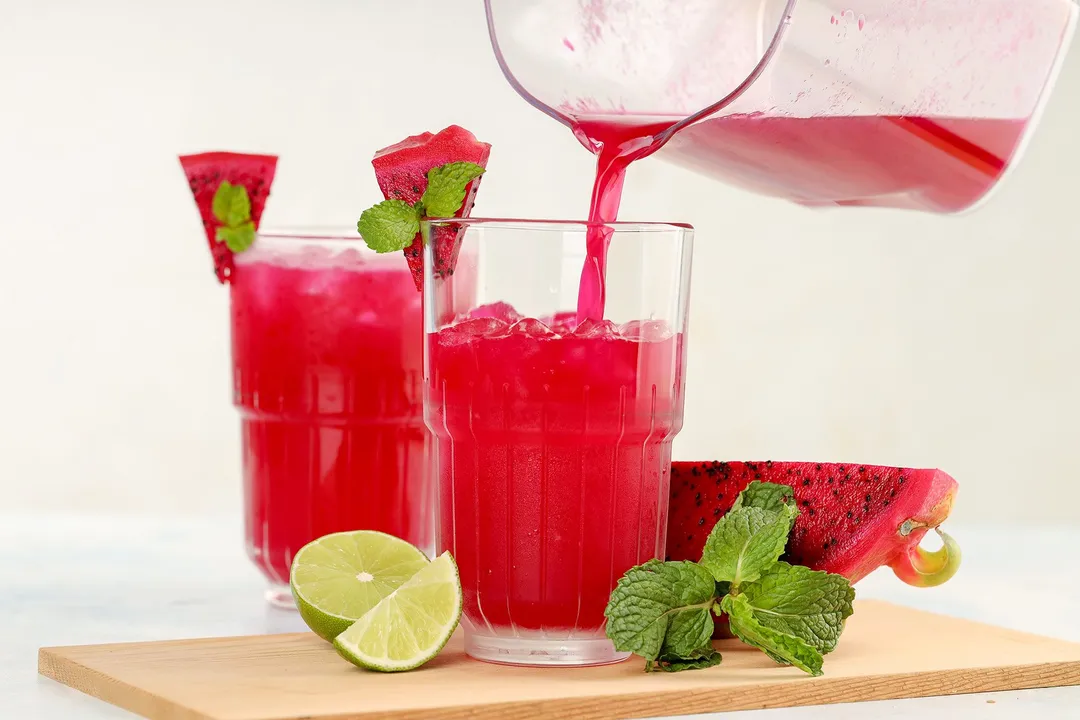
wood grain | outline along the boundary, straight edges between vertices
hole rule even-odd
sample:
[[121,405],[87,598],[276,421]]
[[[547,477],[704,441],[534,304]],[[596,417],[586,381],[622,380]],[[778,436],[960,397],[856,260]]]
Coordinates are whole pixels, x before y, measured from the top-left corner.
[[54,648],[39,651],[39,672],[73,688],[153,720],[366,720],[375,718],[441,720],[504,718],[535,720],[557,717],[593,720],[797,706],[1080,684],[1080,645],[871,601],[859,602],[838,650],[826,659],[824,678],[810,678],[793,669],[777,666],[761,653],[729,640],[719,644],[724,664],[711,670],[672,674],[644,674],[640,659],[606,667],[562,669],[501,666],[477,662],[464,655],[460,636],[455,637],[439,657],[417,671],[390,675],[360,671],[339,658],[329,645],[310,633]]

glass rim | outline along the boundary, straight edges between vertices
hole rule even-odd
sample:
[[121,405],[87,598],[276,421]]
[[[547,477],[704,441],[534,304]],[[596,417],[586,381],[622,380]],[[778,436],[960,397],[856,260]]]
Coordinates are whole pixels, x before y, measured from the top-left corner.
[[274,226],[264,229],[259,229],[256,233],[256,237],[260,239],[276,240],[317,241],[323,240],[330,241],[355,241],[364,244],[363,239],[356,228],[343,225],[329,225],[325,226],[313,225],[302,225],[300,226]]
[[431,218],[422,220],[421,224],[437,225],[448,224],[510,229],[528,229],[554,231],[584,230],[590,227],[600,227],[609,228],[617,232],[677,232],[694,231],[694,227],[690,223],[662,222],[618,221],[606,223],[592,223],[580,220],[502,218],[489,218],[469,217],[467,218]]

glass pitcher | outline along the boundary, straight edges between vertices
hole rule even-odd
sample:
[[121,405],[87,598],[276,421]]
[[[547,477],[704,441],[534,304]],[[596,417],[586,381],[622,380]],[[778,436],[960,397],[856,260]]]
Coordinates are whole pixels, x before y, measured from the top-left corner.
[[629,125],[647,129],[662,157],[736,186],[810,206],[880,206],[946,213],[965,211],[981,203],[1018,160],[1039,119],[1074,33],[1078,12],[1077,0],[748,0],[485,0],[491,42],[506,78],[528,102],[572,128],[585,145],[590,125]]

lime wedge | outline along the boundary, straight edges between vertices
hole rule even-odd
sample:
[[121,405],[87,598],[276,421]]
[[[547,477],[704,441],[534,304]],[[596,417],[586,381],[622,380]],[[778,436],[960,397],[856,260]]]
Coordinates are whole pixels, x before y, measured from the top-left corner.
[[326,535],[304,546],[296,555],[291,566],[290,579],[291,590],[302,618],[312,631],[327,640],[332,640],[428,564],[428,558],[416,547],[398,538],[376,531],[352,531]]
[[340,655],[354,664],[367,669],[388,672],[411,670],[434,658],[445,645],[458,625],[462,610],[462,594],[456,565],[449,552],[444,552],[335,639],[334,646]]

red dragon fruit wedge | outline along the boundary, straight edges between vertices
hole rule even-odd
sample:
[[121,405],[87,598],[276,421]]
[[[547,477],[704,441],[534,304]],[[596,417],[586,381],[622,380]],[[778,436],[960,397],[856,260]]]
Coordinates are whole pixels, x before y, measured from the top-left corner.
[[[471,162],[486,168],[492,145],[478,141],[472,133],[456,125],[452,125],[435,134],[428,133],[412,136],[376,152],[372,161],[379,187],[386,199],[399,199],[413,205],[419,201],[427,187],[427,174],[432,168],[453,162]],[[460,230],[446,227],[438,229],[433,235],[436,276],[443,277],[453,273],[460,248]],[[418,232],[413,242],[404,252],[418,290],[422,287],[423,269],[422,238]],[[467,217],[471,212],[481,178],[475,178],[467,188],[465,200],[455,217]]]
[[[789,485],[792,489],[800,512],[792,530],[785,557],[790,562],[842,575],[854,584],[879,567],[888,566],[907,584],[927,587],[943,583],[953,576],[961,563],[958,544],[938,529],[949,515],[958,489],[957,481],[938,469],[908,469],[852,464],[771,462],[677,462],[672,465],[667,553],[670,560],[700,560],[706,538],[714,525],[731,507],[739,493],[753,480]],[[945,545],[937,552],[927,552],[918,545],[930,529],[942,535]]]
[[271,155],[261,155],[226,152],[208,152],[197,154],[180,156],[180,161],[201,216],[214,263],[215,274],[220,282],[225,283],[231,275],[233,264],[233,254],[226,244],[217,240],[217,230],[222,224],[212,211],[213,199],[222,182],[242,186],[246,189],[250,203],[250,218],[257,230],[274,179],[278,157]]
[[[928,588],[949,581],[960,567],[961,553],[957,543],[938,528],[950,513],[958,487],[954,478],[937,469],[920,470],[852,464],[792,462],[707,462],[676,462],[672,464],[667,559],[700,561],[704,544],[717,520],[729,511],[741,491],[754,480],[791,486],[800,512],[789,537],[785,559],[818,570],[840,574],[853,583],[886,564],[905,583]],[[945,544],[937,552],[927,552],[918,545],[931,528],[940,535]],[[714,637],[731,637],[726,616],[718,617]]]

